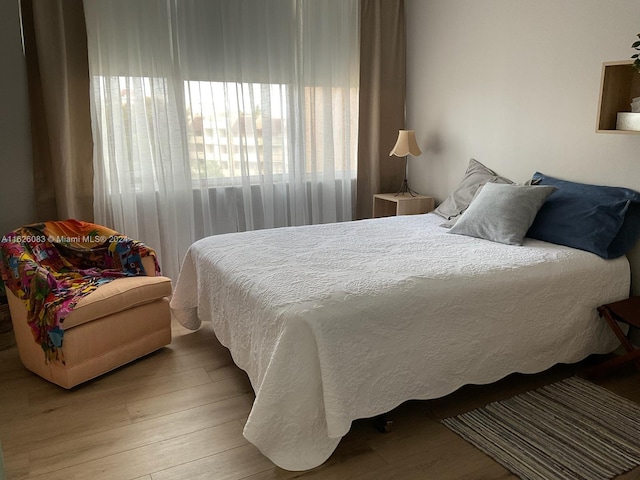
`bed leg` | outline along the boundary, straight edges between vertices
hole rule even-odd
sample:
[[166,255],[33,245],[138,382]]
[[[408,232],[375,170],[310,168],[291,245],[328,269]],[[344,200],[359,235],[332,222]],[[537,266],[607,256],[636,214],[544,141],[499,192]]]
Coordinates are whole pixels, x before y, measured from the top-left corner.
[[388,418],[386,414],[382,414],[373,418],[373,423],[375,428],[381,433],[389,433],[392,429],[393,425],[393,421]]

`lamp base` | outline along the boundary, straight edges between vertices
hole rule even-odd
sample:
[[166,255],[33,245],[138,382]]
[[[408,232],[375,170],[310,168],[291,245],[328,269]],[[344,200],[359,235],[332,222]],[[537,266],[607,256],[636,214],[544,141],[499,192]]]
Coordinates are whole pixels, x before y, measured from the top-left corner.
[[394,196],[397,196],[404,195],[408,193],[410,196],[415,197],[418,193],[414,191],[408,187],[408,183],[406,177],[403,181],[402,185],[399,190]]
[[395,197],[406,194],[407,193],[413,197],[417,196],[417,192],[416,192],[412,190],[408,187],[407,174],[407,156],[405,156],[404,175],[403,183],[402,184],[398,192],[394,195]]

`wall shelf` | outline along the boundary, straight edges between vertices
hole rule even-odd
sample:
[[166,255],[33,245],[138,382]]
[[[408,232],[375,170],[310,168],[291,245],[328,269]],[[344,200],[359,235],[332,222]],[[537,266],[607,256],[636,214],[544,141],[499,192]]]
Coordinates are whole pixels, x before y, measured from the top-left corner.
[[640,74],[632,65],[632,60],[627,61],[611,62],[605,62],[603,65],[598,115],[597,133],[604,133],[629,134],[640,134],[640,131],[636,131],[616,130],[616,121],[618,112],[630,112],[630,105],[633,98],[640,97]]

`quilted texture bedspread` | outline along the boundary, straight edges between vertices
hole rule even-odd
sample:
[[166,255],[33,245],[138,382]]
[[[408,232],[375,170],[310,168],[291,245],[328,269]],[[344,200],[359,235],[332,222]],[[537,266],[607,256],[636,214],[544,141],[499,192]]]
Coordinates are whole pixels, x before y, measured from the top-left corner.
[[171,303],[175,315],[185,327],[197,329],[201,321],[211,321],[219,341],[229,348],[237,365],[248,372],[256,397],[243,434],[278,466],[290,470],[306,470],[325,462],[348,431],[353,420],[385,413],[408,399],[430,399],[447,395],[465,384],[486,384],[514,372],[535,373],[561,362],[575,362],[592,353],[606,353],[617,347],[616,339],[597,316],[596,306],[628,297],[630,277],[627,259],[605,260],[586,252],[525,238],[524,246],[510,246],[448,233],[438,215],[427,214],[302,227],[295,227],[213,236],[194,243],[186,255]]

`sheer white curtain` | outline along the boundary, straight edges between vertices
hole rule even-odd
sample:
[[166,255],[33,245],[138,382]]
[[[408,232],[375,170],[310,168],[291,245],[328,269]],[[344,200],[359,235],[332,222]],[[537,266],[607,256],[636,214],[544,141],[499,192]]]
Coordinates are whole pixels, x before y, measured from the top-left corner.
[[95,181],[94,219],[156,248],[165,274],[175,279],[187,247],[197,239],[214,234],[273,227],[352,220],[354,207],[358,118],[359,41],[359,0],[85,0],[91,83]]

